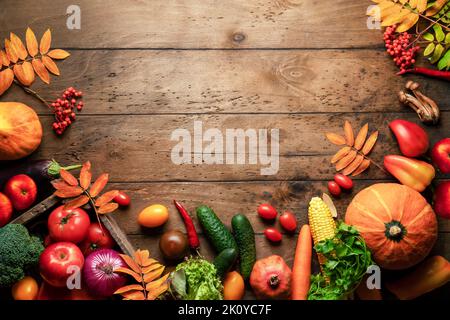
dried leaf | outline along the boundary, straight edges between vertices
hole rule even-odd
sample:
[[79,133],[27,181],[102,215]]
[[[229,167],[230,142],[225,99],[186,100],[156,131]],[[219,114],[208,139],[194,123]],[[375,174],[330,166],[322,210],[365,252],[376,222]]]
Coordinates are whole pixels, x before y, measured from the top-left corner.
[[127,292],[136,290],[137,291],[143,291],[144,289],[142,285],[136,284],[131,284],[133,285],[128,285],[120,288],[113,293],[116,294],[122,294]]
[[333,218],[337,218],[338,214],[337,215],[337,210],[335,206],[333,201],[329,195],[325,193],[322,194],[322,199],[328,207],[330,210],[331,214]]
[[360,154],[358,154],[354,160],[342,171],[342,174],[347,175],[351,174],[353,172],[357,169],[364,159],[364,156]]
[[75,209],[80,207],[84,205],[89,202],[89,200],[88,196],[84,195],[82,195],[72,200],[65,204],[64,209],[66,210]]
[[53,50],[52,50],[47,54],[50,58],[58,60],[63,59],[64,59],[70,56],[70,53],[64,50],[60,49],[55,49]]
[[102,195],[96,200],[95,205],[98,207],[100,207],[108,203],[114,199],[119,193],[119,190],[112,190],[107,192]]
[[396,31],[398,33],[406,32],[407,31],[413,27],[417,23],[419,19],[419,15],[417,13],[411,12],[413,13],[410,13],[403,18],[403,20],[400,25],[397,26]]
[[56,180],[52,180],[51,183],[54,188],[58,190],[61,189],[63,189],[69,187],[71,186],[64,181],[65,180],[59,179],[54,179]]
[[168,281],[166,281],[162,283],[162,284],[155,288],[151,290],[147,290],[148,292],[147,296],[147,300],[153,300],[157,299],[160,295],[167,291],[169,286],[167,282]]
[[[127,255],[122,254],[120,255],[126,264],[130,267],[132,271],[136,272],[137,274],[141,274],[141,269],[137,263],[129,256]],[[137,281],[141,281],[143,279],[141,279]]]
[[340,171],[345,168],[355,159],[357,155],[357,151],[353,150],[352,150],[344,157],[336,163],[336,170],[339,171]]
[[81,168],[79,180],[80,180],[80,186],[85,190],[89,188],[91,182],[92,176],[91,171],[90,173],[91,164],[88,160],[86,163],[84,163],[82,168]]
[[5,39],[5,49],[8,59],[14,63],[17,63],[18,59],[18,56],[17,51],[15,47],[11,42],[9,39]]
[[354,146],[357,150],[360,150],[363,146],[367,136],[368,130],[368,123],[366,123],[360,130],[356,137],[355,141]]
[[131,276],[138,282],[142,282],[142,277],[141,279],[140,273],[138,273],[128,268],[121,268],[123,267],[115,269],[115,272],[123,273],[127,274]]
[[137,263],[141,266],[144,266],[144,263],[149,259],[149,255],[150,255],[148,250],[142,250],[138,249],[134,254],[134,258]]
[[167,274],[156,280],[148,283],[146,285],[146,290],[150,292],[156,289],[165,283],[170,275],[170,273]]
[[344,124],[344,132],[346,143],[349,146],[353,146],[354,142],[354,136],[353,129],[349,121],[346,120]]
[[83,193],[83,192],[82,188],[74,186],[69,186],[69,187],[62,189],[60,189],[54,192],[54,195],[61,198],[70,198],[77,197]]
[[11,32],[10,34],[10,38],[12,45],[13,43],[17,53],[19,59],[24,60],[27,58],[28,54],[28,53],[21,39],[15,34]]
[[426,12],[426,16],[433,16],[439,12],[442,8],[448,1],[449,0],[436,0],[431,7],[430,6]]
[[95,197],[103,190],[107,183],[109,178],[109,175],[105,173],[100,175],[91,187],[90,189],[90,193],[92,197]]
[[40,52],[43,56],[45,54],[49,51],[51,44],[51,33],[50,29],[47,29],[43,35],[40,42]]
[[97,211],[100,214],[105,214],[110,213],[114,211],[118,208],[119,205],[117,203],[111,202],[106,204],[105,204],[100,207]]
[[59,68],[58,68],[56,64],[52,59],[47,56],[43,55],[45,56],[42,56],[42,61],[44,65],[48,70],[49,71],[55,75],[59,76],[60,74]]
[[47,70],[44,65],[40,59],[33,59],[32,62],[33,69],[34,69],[36,73],[41,79],[44,83],[49,84],[50,82],[50,76]]
[[161,267],[147,274],[145,274],[144,279],[145,282],[148,283],[156,279],[161,276],[165,269],[165,267],[161,265]]
[[60,169],[59,173],[62,179],[68,184],[72,186],[78,186],[78,181],[71,173],[64,169]]
[[147,274],[157,269],[161,266],[156,260],[152,259],[149,259],[155,261],[149,265],[146,266],[142,268],[142,270],[143,274]]
[[31,28],[27,28],[26,33],[26,43],[28,51],[31,57],[37,56],[35,55],[38,54],[38,43],[35,35]]
[[378,138],[378,131],[376,131],[372,133],[366,141],[362,149],[362,153],[365,155],[368,155],[372,150]]
[[345,156],[351,151],[351,147],[349,146],[347,146],[342,148],[332,157],[331,162],[333,164],[340,160]]
[[29,86],[34,82],[35,78],[35,74],[31,63],[27,61],[26,61],[22,63],[24,64],[15,64],[13,68],[14,73],[18,81],[25,86]]
[[129,292],[126,293],[122,294],[121,294],[124,298],[124,300],[133,300],[138,301],[145,300],[145,297],[143,292],[141,291],[133,291]]
[[14,74],[12,70],[10,69],[6,69],[0,72],[0,96],[7,90],[8,90],[13,82],[14,78]]
[[10,65],[10,61],[6,53],[4,52],[6,51],[0,50],[0,68],[1,66],[2,65],[6,67],[8,67]]
[[371,161],[367,159],[363,160],[359,167],[352,173],[352,176],[356,176],[360,174],[365,171],[365,170],[369,168]]
[[328,132],[325,134],[327,139],[332,143],[336,145],[343,145],[346,143],[346,139],[343,136],[333,133]]

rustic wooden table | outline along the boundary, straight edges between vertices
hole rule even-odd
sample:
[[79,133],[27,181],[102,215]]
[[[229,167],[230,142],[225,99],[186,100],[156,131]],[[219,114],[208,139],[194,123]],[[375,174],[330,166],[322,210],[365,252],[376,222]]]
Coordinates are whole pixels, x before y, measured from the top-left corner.
[[[235,212],[247,213],[256,231],[258,257],[279,254],[292,264],[296,235],[286,235],[280,245],[270,245],[262,235],[266,225],[257,217],[256,206],[264,201],[272,202],[279,210],[290,209],[296,213],[300,225],[307,222],[307,205],[310,198],[326,190],[326,182],[335,174],[328,158],[337,150],[324,139],[323,130],[339,131],[345,118],[357,127],[367,122],[373,130],[380,129],[380,139],[371,157],[380,162],[386,153],[399,153],[387,125],[390,120],[400,117],[418,122],[417,115],[397,102],[397,92],[404,87],[406,79],[395,75],[396,69],[384,51],[381,31],[367,29],[365,13],[370,1],[342,0],[284,0],[220,1],[126,0],[118,1],[80,0],[76,2],[81,10],[81,30],[69,30],[66,26],[66,9],[73,1],[25,1],[1,0],[0,35],[4,39],[12,30],[23,38],[26,27],[30,25],[39,37],[49,26],[52,30],[52,46],[70,51],[71,57],[59,64],[62,76],[53,78],[50,87],[37,81],[33,88],[51,101],[66,87],[73,86],[85,92],[85,108],[71,128],[61,139],[51,131],[52,116],[45,107],[16,87],[1,97],[1,101],[22,101],[38,111],[45,130],[42,145],[32,158],[54,158],[64,164],[91,160],[95,174],[108,171],[115,187],[125,190],[132,198],[132,207],[113,214],[136,247],[149,249],[159,259],[158,238],[162,231],[174,228],[184,230],[183,223],[171,202],[174,198],[185,203],[191,214],[199,204],[211,205],[227,225]],[[175,142],[170,140],[172,131],[178,128],[193,130],[194,120],[202,120],[205,128],[269,128],[280,128],[280,166],[277,175],[262,176],[259,165],[174,165],[169,155]],[[440,106],[443,114],[440,126],[429,128],[432,143],[449,134],[450,106],[448,83],[415,77]],[[170,221],[160,230],[142,230],[135,220],[140,210],[153,202],[170,206]],[[354,192],[335,202],[340,213],[344,215],[346,206],[357,191],[371,184],[390,178],[374,167],[357,178]],[[439,239],[433,251],[450,259],[450,224],[440,220]],[[450,284],[434,293],[433,297],[449,297]],[[212,257],[211,248],[202,237],[202,254]],[[291,193],[288,201],[281,201],[279,195],[287,190]]]

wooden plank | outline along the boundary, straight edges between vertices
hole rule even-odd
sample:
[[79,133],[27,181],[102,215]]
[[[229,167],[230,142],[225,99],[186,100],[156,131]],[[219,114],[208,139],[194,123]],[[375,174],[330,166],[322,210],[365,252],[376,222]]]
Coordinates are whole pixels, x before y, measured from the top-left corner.
[[58,204],[61,200],[55,196],[51,195],[39,203],[34,206],[30,209],[11,221],[10,223],[15,224],[25,224],[32,220],[36,218]]
[[[259,204],[268,202],[275,206],[281,215],[284,210],[289,210],[296,214],[299,226],[307,223],[307,212],[310,199],[314,196],[320,196],[327,191],[327,183],[323,181],[306,182],[302,181],[292,181],[288,183],[272,182],[242,182],[222,183],[218,182],[210,183],[157,183],[113,184],[108,188],[124,190],[132,198],[131,207],[117,211],[113,216],[126,234],[159,234],[167,230],[174,229],[185,230],[182,220],[172,203],[173,198],[182,202],[188,210],[191,216],[196,217],[195,208],[204,203],[212,208],[226,225],[230,226],[232,216],[238,213],[246,214],[251,222],[256,233],[262,233],[269,226],[273,225],[282,230],[278,222],[274,224],[263,221],[257,214],[256,210]],[[153,230],[148,230],[139,226],[137,222],[137,217],[140,211],[149,205],[159,203],[166,205],[169,209],[170,219],[164,227]],[[343,219],[347,207],[356,193],[374,183],[370,181],[356,181],[352,193],[345,193],[338,199],[334,201],[341,219]],[[450,220],[439,219],[439,231],[450,232]],[[200,234],[201,228],[195,217],[194,220],[196,228]]]
[[[61,70],[61,77],[53,77],[49,87],[38,79],[32,87],[48,100],[53,102],[69,85],[85,91],[85,114],[130,114],[201,113],[307,113],[325,112],[333,113],[344,112],[410,112],[409,108],[398,103],[397,92],[403,88],[407,79],[395,75],[396,69],[385,53],[371,50],[343,51],[332,50],[310,51],[289,50],[285,51],[146,51],[138,50],[126,51],[95,50],[91,51],[72,51],[72,56],[58,64]],[[448,84],[442,81],[410,78],[420,82],[423,86],[423,92],[434,98],[442,110],[450,110],[450,101],[448,97]],[[41,114],[49,113],[49,109],[14,86],[2,97],[3,101],[21,101],[33,107]]]
[[[380,136],[371,158],[381,163],[384,155],[392,153],[399,153],[394,139],[387,126],[388,122],[397,118],[403,118],[418,122],[414,113],[406,114],[359,114],[337,115],[321,114],[297,115],[199,115],[115,116],[81,117],[62,138],[56,137],[50,128],[52,119],[48,117],[41,117],[45,130],[43,142],[34,158],[54,158],[61,163],[66,164],[90,160],[96,173],[103,171],[109,172],[113,181],[120,182],[147,181],[225,181],[248,180],[309,180],[330,179],[335,172],[329,161],[338,148],[327,141],[324,136],[324,130],[342,132],[343,120],[348,119],[357,129],[368,121],[371,130],[380,129]],[[280,160],[278,173],[274,175],[261,175],[261,169],[269,165],[195,164],[174,164],[171,159],[171,150],[179,141],[171,141],[171,135],[173,131],[180,128],[189,130],[193,136],[194,120],[203,120],[203,129],[217,128],[224,133],[226,128],[280,129]],[[428,128],[432,143],[447,135],[450,119],[447,112],[443,112],[441,126]],[[367,173],[358,177],[368,179],[384,179],[388,176],[374,166]],[[245,153],[248,161],[248,146],[245,150],[238,153]]]
[[80,0],[76,2],[81,10],[81,30],[67,30],[65,13],[68,6],[74,3],[63,1],[35,0],[32,5],[26,2],[10,0],[2,0],[2,7],[0,25],[2,38],[8,31],[23,32],[29,24],[40,34],[50,25],[53,30],[55,42],[64,47],[99,48],[229,48],[263,48],[270,47],[283,48],[290,47],[313,48],[380,46],[382,37],[379,30],[368,30],[366,12],[370,1],[332,0],[255,0],[247,1],[233,0],[229,1],[197,0],[174,1],[161,0],[141,1],[126,0],[110,2],[106,6],[104,1],[96,0]]

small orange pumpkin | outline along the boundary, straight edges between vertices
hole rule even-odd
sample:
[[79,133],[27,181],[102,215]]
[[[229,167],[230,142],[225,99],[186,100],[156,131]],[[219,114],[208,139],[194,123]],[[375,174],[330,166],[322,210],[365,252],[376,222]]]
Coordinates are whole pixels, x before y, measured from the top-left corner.
[[41,142],[42,136],[42,126],[37,115],[34,110],[24,104],[15,102],[0,102],[0,160],[16,160],[28,156],[37,149]]
[[370,186],[359,192],[348,206],[345,218],[346,223],[354,226],[360,232],[378,265],[387,269],[397,270],[408,268],[422,261],[430,252],[437,238],[437,220],[432,208],[421,194],[409,187],[394,183],[381,183]]

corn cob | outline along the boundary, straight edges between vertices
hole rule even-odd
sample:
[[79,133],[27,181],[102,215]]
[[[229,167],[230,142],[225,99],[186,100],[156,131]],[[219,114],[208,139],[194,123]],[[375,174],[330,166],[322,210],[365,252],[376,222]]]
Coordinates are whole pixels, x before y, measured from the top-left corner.
[[[308,217],[312,235],[313,239],[315,245],[321,241],[334,238],[336,231],[336,225],[332,216],[330,209],[322,199],[318,197],[313,197],[309,204]],[[324,256],[318,253],[318,259],[321,266],[326,262]]]

